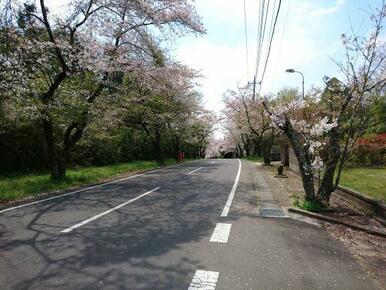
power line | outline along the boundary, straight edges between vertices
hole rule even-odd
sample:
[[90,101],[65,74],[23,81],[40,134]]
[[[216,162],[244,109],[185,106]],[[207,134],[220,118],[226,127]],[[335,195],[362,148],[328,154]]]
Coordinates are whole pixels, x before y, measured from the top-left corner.
[[[282,0],[277,1],[277,0],[272,1],[268,0],[260,0],[259,3],[257,12],[258,18],[257,43],[256,50],[256,65],[254,78],[253,85],[253,90],[255,93],[255,88],[258,83],[260,85],[258,93],[260,94],[263,81],[264,81],[268,65],[270,58],[273,40],[275,35],[277,24],[280,13],[282,2]],[[246,18],[246,11],[245,0],[244,1],[244,21]],[[259,79],[259,83],[255,81]],[[246,35],[248,30],[245,30]],[[287,18],[288,16],[288,10],[287,12]],[[247,48],[247,41],[246,46]]]
[[[282,49],[283,45],[284,38],[286,31],[288,19],[289,14],[291,5],[291,0],[288,0],[287,10],[284,22],[282,33],[279,46],[279,54],[278,52],[277,58],[275,63],[276,67],[278,63],[281,58]],[[274,79],[276,76],[277,70],[275,70],[273,76]]]
[[[270,18],[269,31],[268,36],[269,37],[268,40],[269,41],[270,38],[272,34],[274,23],[274,19],[275,12],[277,8],[276,6],[277,2],[277,0],[275,0],[273,6],[271,10],[272,10],[271,12],[267,10],[266,19]],[[266,43],[264,42],[263,46],[264,44],[268,49],[268,42]],[[267,50],[265,54],[267,57],[268,53]],[[262,78],[264,78],[263,74],[265,73],[263,71]],[[261,87],[260,85],[259,94],[260,92]],[[261,86],[261,81],[259,83]],[[270,17],[269,16],[270,14]]]
[[264,43],[266,28],[268,16],[269,13],[270,1],[268,0],[267,5],[265,5],[265,0],[263,0],[262,3],[260,14],[260,33],[258,39],[258,49],[256,63],[256,67],[255,76],[257,77],[258,75],[261,59]]
[[259,0],[258,19],[258,30],[256,52],[256,58],[255,77],[256,77],[258,72],[259,60],[260,62],[261,46],[262,28],[263,24],[265,4],[265,0],[261,0],[260,2]]
[[270,23],[269,35],[273,34],[272,33],[274,20],[274,14],[277,8],[276,9],[277,0],[275,0],[274,3],[272,10],[271,17],[272,15]]
[[[273,38],[274,36],[277,22],[280,11],[281,5],[282,0],[279,0],[279,2],[276,14],[275,19],[273,26],[272,35],[271,33],[269,44],[267,55],[265,62],[264,68],[261,80],[261,84],[263,83],[268,63],[271,50]],[[261,90],[261,85],[260,84],[259,95]]]

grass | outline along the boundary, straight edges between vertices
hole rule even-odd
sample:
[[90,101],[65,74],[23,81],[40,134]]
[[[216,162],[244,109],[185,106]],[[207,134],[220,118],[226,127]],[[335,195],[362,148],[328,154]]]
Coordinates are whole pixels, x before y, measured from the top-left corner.
[[249,156],[241,158],[243,159],[256,162],[263,162],[264,160],[262,156]]
[[[149,170],[159,167],[155,161],[136,161],[134,162],[98,167],[87,167],[75,169],[68,169],[67,174],[65,179],[61,181],[52,181],[48,173],[40,173],[25,175],[0,176],[0,202],[4,202],[36,196],[41,193],[68,189],[74,187],[97,182],[125,173],[143,170]],[[165,165],[169,165],[175,163],[174,159],[165,161]]]
[[342,173],[340,184],[341,185],[363,193],[369,196],[386,202],[386,167],[376,167],[372,168],[345,168]]

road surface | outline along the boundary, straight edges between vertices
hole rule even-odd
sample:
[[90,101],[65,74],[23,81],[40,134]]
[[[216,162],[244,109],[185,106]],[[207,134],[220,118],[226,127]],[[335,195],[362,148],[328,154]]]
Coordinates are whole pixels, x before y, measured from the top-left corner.
[[258,176],[252,162],[234,160],[202,160],[151,172],[115,182],[17,207],[0,210],[0,289],[213,289],[374,289],[366,274],[341,243],[331,238],[326,231],[315,226],[289,218],[264,217],[258,207],[281,209],[269,196],[269,190],[262,176]]

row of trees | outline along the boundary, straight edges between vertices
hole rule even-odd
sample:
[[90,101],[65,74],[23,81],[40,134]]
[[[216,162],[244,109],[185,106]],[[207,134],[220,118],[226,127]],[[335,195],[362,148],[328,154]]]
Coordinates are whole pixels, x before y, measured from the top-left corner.
[[270,165],[271,150],[275,137],[279,132],[272,122],[263,105],[264,100],[262,97],[253,95],[253,90],[249,85],[240,88],[236,91],[232,90],[227,91],[224,96],[225,109],[224,110],[224,115],[227,116],[225,126],[227,133],[227,137],[234,142],[229,142],[236,149],[239,156],[263,156],[265,165]]
[[[325,88],[310,90],[304,98],[298,94],[296,90],[284,89],[275,95],[254,97],[248,86],[235,91],[226,92],[225,99],[227,122],[227,135],[238,149],[239,154],[263,154],[267,160],[275,136],[280,135],[285,136],[291,144],[297,158],[305,192],[305,200],[320,203],[328,203],[331,194],[338,186],[342,169],[350,154],[355,144],[355,139],[367,132],[381,132],[384,127],[381,123],[386,113],[382,110],[385,99],[386,75],[386,45],[382,37],[383,21],[386,16],[386,7],[384,3],[370,18],[373,24],[373,30],[364,37],[354,34],[350,36],[342,35],[342,40],[345,51],[345,58],[340,62],[336,62],[341,70],[341,79],[324,77]],[[316,182],[315,176],[321,174],[321,180]]]
[[0,155],[0,171],[50,169],[52,178],[59,179],[64,178],[69,164],[102,164],[124,161],[153,158],[162,163],[164,158],[175,156],[177,151],[184,150],[192,157],[198,157],[204,154],[215,118],[212,113],[203,108],[200,94],[195,89],[195,79],[200,76],[196,72],[172,59],[167,50],[175,38],[188,33],[201,34],[206,32],[190,0],[152,0],[136,1],[114,0],[75,0],[58,14],[54,14],[43,0],[29,2],[18,6],[7,0],[1,8],[0,37]]

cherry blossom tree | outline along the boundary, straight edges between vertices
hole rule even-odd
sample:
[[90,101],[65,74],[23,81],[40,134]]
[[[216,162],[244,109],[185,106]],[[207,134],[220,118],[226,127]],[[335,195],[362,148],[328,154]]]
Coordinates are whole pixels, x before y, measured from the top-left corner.
[[180,69],[173,65],[158,66],[154,64],[154,54],[152,50],[158,42],[171,40],[186,33],[204,33],[204,29],[191,1],[187,0],[170,0],[166,1],[156,0],[129,1],[121,0],[75,0],[59,15],[54,15],[43,0],[12,7],[18,18],[6,24],[2,23],[2,37],[7,39],[8,49],[0,52],[0,88],[3,97],[12,98],[12,105],[6,112],[13,118],[23,117],[39,121],[44,131],[51,171],[52,178],[64,178],[66,169],[66,165],[71,149],[83,136],[91,119],[98,118],[97,114],[104,110],[93,111],[104,103],[105,113],[112,114],[109,104],[116,102],[123,94],[125,86],[131,79],[140,77],[153,85],[159,85],[158,78],[175,77]]
[[[134,102],[132,101],[125,105],[129,122],[139,125],[150,139],[153,145],[153,153],[154,157],[159,163],[163,164],[162,140],[170,138],[172,139],[174,155],[181,149],[182,144],[195,136],[193,128],[201,122],[201,114],[203,110],[200,101],[200,97],[195,88],[194,79],[198,76],[196,72],[183,65],[174,62],[160,49],[153,46],[151,47],[155,69],[146,74],[140,73],[131,74],[131,82],[132,93],[137,94]],[[203,140],[208,136],[203,136]]]
[[187,142],[194,150],[192,157],[197,158],[203,158],[207,155],[207,151],[209,144],[209,140],[213,137],[213,133],[217,119],[216,115],[211,111],[205,109],[201,107],[191,118],[188,122],[188,131],[189,136]]
[[[362,119],[358,113],[366,104],[371,103],[374,93],[386,85],[386,73],[385,50],[386,46],[384,40],[380,37],[383,25],[383,21],[386,16],[386,6],[384,5],[370,18],[374,25],[373,31],[368,35],[364,37],[359,36],[354,33],[350,36],[342,35],[342,40],[346,52],[344,61],[337,62],[346,78],[343,82],[335,78],[325,78],[325,88],[323,92],[315,92],[308,94],[305,99],[284,91],[278,94],[284,99],[275,106],[263,103],[272,120],[286,135],[291,143],[297,158],[305,192],[305,200],[315,202],[328,203],[331,194],[338,186],[343,166],[349,155],[350,149],[356,136],[355,123]],[[320,170],[323,172],[318,186],[315,185],[315,173]]]
[[[225,109],[225,114],[227,117],[227,121],[231,120],[234,125],[232,129],[235,130],[234,126],[238,127],[241,142],[247,155],[251,155],[256,154],[264,157],[264,161],[266,165],[270,165],[270,158],[274,137],[278,133],[271,121],[262,104],[262,98],[253,96],[251,86],[239,87],[236,91],[231,90],[227,91],[224,97]],[[239,142],[237,142],[238,151],[242,151]]]

